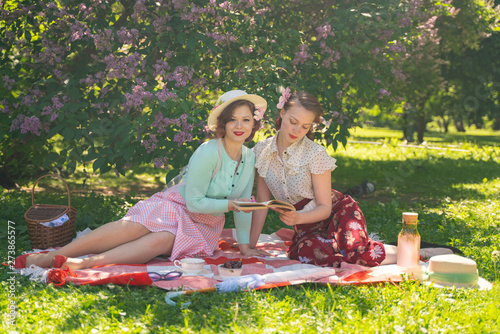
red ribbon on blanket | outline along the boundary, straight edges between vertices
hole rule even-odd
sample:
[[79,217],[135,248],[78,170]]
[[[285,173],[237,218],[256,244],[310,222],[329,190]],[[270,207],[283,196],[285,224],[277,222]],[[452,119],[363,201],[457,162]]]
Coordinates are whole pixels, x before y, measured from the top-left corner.
[[58,287],[60,287],[64,285],[68,276],[77,277],[79,276],[68,267],[64,265],[65,269],[59,268],[54,268],[49,271],[47,276],[48,282],[53,284]]
[[219,249],[223,251],[231,249],[234,250],[239,250],[239,247],[236,246],[236,244],[227,242],[228,241],[223,240],[219,240]]

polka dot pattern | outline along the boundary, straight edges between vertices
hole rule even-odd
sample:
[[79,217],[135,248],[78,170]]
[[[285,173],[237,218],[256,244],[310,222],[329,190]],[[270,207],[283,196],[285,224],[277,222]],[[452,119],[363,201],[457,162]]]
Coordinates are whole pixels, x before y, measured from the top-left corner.
[[277,135],[258,143],[254,148],[256,156],[256,162],[255,166],[260,176],[263,177],[274,198],[294,204],[305,198],[314,199],[314,191],[312,185],[312,174],[321,174],[328,170],[334,170],[336,167],[336,160],[328,155],[325,148],[321,145],[317,144],[305,137],[301,140],[288,147],[283,153],[283,160],[279,157],[276,141]]

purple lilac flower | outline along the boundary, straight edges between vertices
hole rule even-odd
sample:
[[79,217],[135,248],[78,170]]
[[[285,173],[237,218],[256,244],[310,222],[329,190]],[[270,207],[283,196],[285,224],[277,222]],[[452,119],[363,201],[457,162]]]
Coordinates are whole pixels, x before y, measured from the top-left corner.
[[121,27],[117,32],[118,39],[120,43],[130,45],[134,45],[136,41],[137,41],[139,37],[139,33],[137,29],[134,29],[128,30],[124,27]]
[[110,54],[105,57],[103,61],[106,65],[106,69],[108,78],[113,79],[119,79],[124,78],[129,80],[139,72],[138,67],[142,62],[142,67],[146,66],[145,65],[140,54],[135,52],[133,53],[121,58],[116,57],[114,54]]
[[174,100],[178,98],[178,96],[174,93],[170,91],[165,87],[160,91],[159,90],[156,94],[156,97],[163,102],[165,102],[168,100]]
[[0,100],[0,108],[2,111],[2,113],[10,113],[11,111],[11,110],[9,106],[7,101],[6,100],[2,100],[1,102]]
[[112,41],[114,41],[114,38],[113,33],[111,29],[104,29],[104,30],[92,36],[95,45],[98,50],[108,51],[111,50]]
[[178,143],[178,146],[181,146],[183,143],[192,141],[193,139],[192,133],[193,127],[191,124],[187,123],[187,115],[183,114],[180,118],[182,124],[181,127],[181,131],[177,133],[174,137],[174,141]]
[[65,104],[61,102],[58,96],[56,96],[51,99],[55,108],[59,111],[64,105]]
[[393,30],[381,30],[380,32],[379,30],[380,37],[379,35],[379,40],[387,42],[391,37],[394,32]]
[[15,83],[15,79],[11,79],[8,75],[5,75],[3,78],[3,87],[7,88],[8,90],[12,90],[13,86],[11,86]]
[[172,0],[172,4],[176,10],[187,8],[189,5],[189,1],[187,0]]
[[404,80],[406,79],[406,75],[404,75],[400,69],[391,69],[392,74],[394,75],[396,79],[400,80]]
[[194,69],[189,70],[189,66],[177,66],[173,73],[169,73],[166,78],[170,81],[176,81],[176,82],[175,86],[178,87],[182,86],[186,86],[190,80],[191,80],[194,73]]
[[392,93],[388,91],[385,89],[381,88],[379,91],[379,97],[380,99],[386,96],[390,96],[391,94]]
[[397,40],[396,43],[389,46],[389,50],[393,51],[394,52],[406,52],[406,47],[403,45],[402,45],[401,41]]
[[70,41],[72,42],[83,39],[87,39],[91,34],[90,29],[83,24],[82,22],[78,21],[75,22],[75,23],[70,26],[70,34],[71,36]]
[[236,38],[228,33],[227,33],[224,35],[219,34],[218,32],[213,32],[215,33],[207,33],[205,34],[206,36],[214,39],[215,41],[215,45],[228,45],[236,40]]
[[300,51],[295,54],[295,59],[294,57],[293,63],[295,66],[301,63],[303,63],[307,61],[308,60],[314,58],[308,53],[309,47],[308,49],[307,45],[301,45],[300,47]]
[[78,7],[78,11],[82,14],[83,18],[85,18],[89,16],[92,12],[92,7],[88,7],[84,4],[80,4]]
[[69,50],[69,45],[65,47],[57,44],[45,38],[42,38],[42,51],[35,58],[35,62],[38,63],[53,65],[62,61],[62,58],[65,54],[66,50]]
[[29,107],[35,105],[37,101],[36,97],[33,95],[29,94],[21,98],[21,100],[20,104]]
[[53,72],[55,76],[59,79],[61,79],[62,75],[62,71],[55,69],[54,68]]
[[40,136],[40,134],[39,130],[41,127],[41,123],[38,117],[34,116],[30,117],[25,117],[23,122],[20,127],[21,131],[22,134],[29,132],[33,133],[39,136]]
[[148,135],[150,136],[150,140],[144,140],[142,143],[142,144],[146,149],[148,154],[154,151],[157,147],[158,140],[155,135]]
[[322,38],[326,39],[329,36],[335,36],[335,34],[331,29],[331,25],[326,23],[316,28],[316,30],[318,33],[318,40]]
[[409,14],[407,12],[403,17],[399,19],[398,24],[399,28],[408,27],[412,24],[412,20]]
[[144,90],[147,84],[140,79],[137,80],[137,85],[133,86],[132,89],[132,93],[126,93],[125,96],[127,101],[124,106],[128,109],[135,107],[137,108],[141,106],[143,104],[143,100],[144,98],[151,99],[153,95],[151,92],[145,91]]
[[156,127],[157,128],[157,132],[158,134],[162,134],[166,132],[167,128],[170,124],[174,124],[178,126],[182,126],[179,119],[173,119],[166,117],[164,117],[162,113],[158,112],[155,116],[155,120],[152,124],[151,127],[155,128]]
[[132,18],[137,19],[135,20],[142,18],[144,12],[147,12],[147,9],[145,5],[145,0],[137,0],[133,8],[134,10],[134,14],[133,12]]
[[109,88],[110,87],[106,86],[102,88],[100,92],[100,98],[102,98],[108,93],[109,89]]
[[88,87],[91,87],[99,82],[99,81],[94,78],[92,74],[90,74],[87,78],[83,79],[80,79],[80,83],[83,84],[84,84]]
[[159,59],[153,66],[153,67],[155,70],[154,75],[155,77],[159,75],[163,77],[164,75],[165,77],[166,71],[170,71],[170,66],[165,60]]
[[165,157],[161,158],[155,158],[153,161],[155,168],[162,168],[167,169],[168,167],[168,163],[169,159],[168,157]]
[[18,114],[16,118],[12,121],[10,128],[10,131],[13,132],[20,129],[21,125],[24,121],[25,115],[21,114]]

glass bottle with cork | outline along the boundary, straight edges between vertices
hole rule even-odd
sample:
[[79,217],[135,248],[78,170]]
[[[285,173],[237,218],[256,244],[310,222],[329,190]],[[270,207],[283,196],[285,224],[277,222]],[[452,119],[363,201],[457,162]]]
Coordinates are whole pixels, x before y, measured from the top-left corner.
[[402,229],[398,236],[397,255],[397,265],[402,267],[411,268],[419,266],[420,254],[420,243],[421,239],[417,229],[418,215],[417,213],[405,212],[402,218]]

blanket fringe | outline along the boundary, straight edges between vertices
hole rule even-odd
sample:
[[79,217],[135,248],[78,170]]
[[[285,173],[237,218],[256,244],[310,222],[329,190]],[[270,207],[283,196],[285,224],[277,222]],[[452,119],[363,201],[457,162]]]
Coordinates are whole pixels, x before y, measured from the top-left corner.
[[49,269],[42,268],[35,265],[32,265],[29,267],[17,270],[16,271],[20,274],[24,276],[29,276],[29,280],[39,283],[47,283],[47,277],[49,270]]

